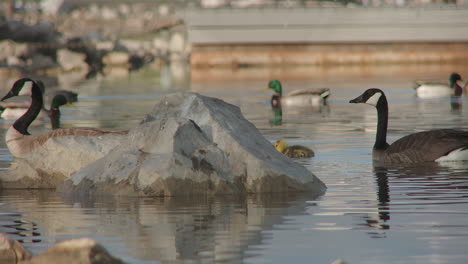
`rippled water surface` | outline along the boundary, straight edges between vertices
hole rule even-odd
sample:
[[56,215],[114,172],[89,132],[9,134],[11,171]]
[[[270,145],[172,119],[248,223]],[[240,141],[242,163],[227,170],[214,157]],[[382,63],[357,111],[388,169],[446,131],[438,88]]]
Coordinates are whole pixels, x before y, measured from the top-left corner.
[[[110,76],[70,83],[59,80],[59,87],[78,91],[80,96],[75,108],[63,108],[62,126],[90,126],[110,128],[132,128],[165,95],[173,92],[189,90],[220,98],[239,106],[246,117],[272,142],[284,137],[291,143],[311,147],[317,154],[312,159],[297,160],[324,181],[328,188],[323,196],[268,194],[236,198],[220,197],[215,199],[139,198],[120,197],[110,198],[63,198],[49,190],[4,190],[0,192],[0,232],[9,233],[34,253],[42,252],[55,243],[69,238],[90,237],[99,241],[114,255],[130,263],[330,263],[340,258],[350,263],[468,263],[468,163],[428,164],[412,166],[374,167],[371,161],[371,149],[375,137],[376,111],[372,106],[347,103],[368,88],[379,87],[386,91],[390,107],[389,142],[409,133],[434,128],[467,128],[468,99],[462,99],[458,105],[452,105],[449,98],[431,99],[417,99],[411,86],[414,79],[446,79],[453,70],[468,78],[468,67],[457,65],[431,66],[401,66],[270,69],[208,70],[187,70],[174,67],[163,69],[162,73],[146,70],[126,76]],[[261,90],[271,78],[282,79],[285,92],[295,89],[328,87],[332,89],[329,105],[321,108],[283,109],[281,117],[273,112],[268,104],[271,92]],[[8,168],[12,158],[3,141],[0,145],[0,167]],[[37,133],[48,129],[48,121],[37,122],[30,132]],[[2,137],[12,121],[0,120]]]

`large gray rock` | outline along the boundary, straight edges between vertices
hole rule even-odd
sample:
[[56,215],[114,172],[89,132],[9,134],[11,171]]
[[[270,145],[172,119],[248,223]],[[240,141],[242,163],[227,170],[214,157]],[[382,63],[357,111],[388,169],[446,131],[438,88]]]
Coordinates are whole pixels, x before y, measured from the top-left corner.
[[83,168],[73,175],[59,190],[65,193],[84,194],[143,195],[156,196],[171,196],[201,194],[207,195],[228,194],[238,195],[247,193],[274,192],[309,191],[319,194],[325,190],[325,185],[308,170],[304,167],[278,152],[241,113],[238,107],[226,103],[221,100],[192,93],[180,93],[166,96],[140,124],[129,132],[128,139],[117,146],[107,155]]

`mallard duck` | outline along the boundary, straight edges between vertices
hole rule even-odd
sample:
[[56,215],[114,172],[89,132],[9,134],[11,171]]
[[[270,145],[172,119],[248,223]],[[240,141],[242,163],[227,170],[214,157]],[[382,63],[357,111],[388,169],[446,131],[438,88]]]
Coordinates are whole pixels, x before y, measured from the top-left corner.
[[298,90],[291,92],[284,96],[283,97],[282,90],[282,86],[279,80],[272,80],[265,89],[272,89],[276,92],[274,93],[271,99],[271,103],[272,107],[291,106],[318,106],[326,104],[326,100],[330,94],[330,89],[326,88],[318,90]]
[[289,157],[294,158],[303,158],[314,157],[314,152],[310,149],[304,146],[297,145],[289,146],[287,142],[286,141],[281,139],[276,142],[274,146],[280,152]]
[[52,129],[56,129],[60,127],[60,117],[61,115],[60,110],[60,106],[66,105],[71,106],[73,105],[71,103],[64,95],[60,94],[56,94],[52,100],[50,108],[48,111],[48,115],[50,119],[51,123],[51,127]]
[[11,89],[0,101],[20,95],[30,94],[32,99],[30,106],[24,115],[17,119],[8,130],[5,136],[6,144],[13,156],[18,157],[26,157],[34,150],[44,145],[49,139],[67,136],[83,136],[88,137],[97,136],[101,136],[109,134],[127,134],[129,131],[114,131],[91,128],[65,128],[52,130],[48,132],[36,135],[32,135],[28,132],[28,128],[38,115],[42,108],[43,104],[43,98],[41,90],[37,83],[33,80],[29,78],[23,78],[16,81]]
[[350,103],[365,103],[376,107],[378,116],[376,139],[373,149],[373,160],[386,163],[414,163],[432,161],[451,161],[468,160],[468,131],[451,129],[442,129],[432,130],[415,133],[402,137],[390,145],[386,142],[388,118],[388,105],[386,97],[382,90],[376,88],[372,88],[367,90],[360,96],[350,101]]
[[418,81],[415,82],[415,87],[417,96],[421,98],[432,98],[436,97],[457,96],[461,96],[463,92],[465,84],[462,80],[461,76],[457,73],[452,73],[449,78],[449,83],[438,82]]

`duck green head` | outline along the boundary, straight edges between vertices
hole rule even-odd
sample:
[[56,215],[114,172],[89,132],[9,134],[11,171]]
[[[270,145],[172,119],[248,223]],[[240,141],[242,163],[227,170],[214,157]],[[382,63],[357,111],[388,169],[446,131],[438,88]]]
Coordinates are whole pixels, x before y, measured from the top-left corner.
[[449,80],[450,82],[450,87],[454,87],[454,85],[455,85],[457,81],[462,80],[460,75],[457,73],[452,73],[450,76]]
[[267,89],[272,89],[277,93],[281,95],[282,95],[282,87],[280,81],[276,80],[273,80],[269,82]]
[[66,97],[60,94],[59,94],[55,96],[54,97],[51,103],[51,109],[57,109],[61,106],[65,105],[70,106],[72,106],[73,105],[69,103]]

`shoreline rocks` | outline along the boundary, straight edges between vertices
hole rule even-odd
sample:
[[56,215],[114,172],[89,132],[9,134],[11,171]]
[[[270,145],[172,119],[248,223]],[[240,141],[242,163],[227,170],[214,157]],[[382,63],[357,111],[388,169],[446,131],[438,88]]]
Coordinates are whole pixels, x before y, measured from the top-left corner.
[[[153,4],[134,3],[126,5],[114,6],[107,6],[89,5],[72,7],[53,12],[41,12],[41,7],[27,9],[20,12],[15,9],[0,11],[0,47],[4,47],[0,52],[0,69],[15,71],[19,69],[21,73],[54,74],[65,72],[74,71],[78,68],[85,69],[93,73],[103,73],[104,68],[121,67],[129,71],[138,69],[154,62],[188,61],[189,49],[185,39],[186,37],[184,23],[174,11],[158,12]],[[71,63],[68,62],[70,52],[80,53],[84,58],[75,55]],[[125,57],[118,53],[125,53]]]
[[45,252],[38,255],[32,255],[28,250],[24,248],[22,244],[17,241],[12,239],[5,234],[0,233],[0,263],[6,263],[13,264],[17,263],[30,264],[65,263],[73,264],[76,263],[96,263],[119,264],[125,263],[119,259],[111,256],[105,248],[94,240],[87,238],[73,239],[64,241],[50,248]]

